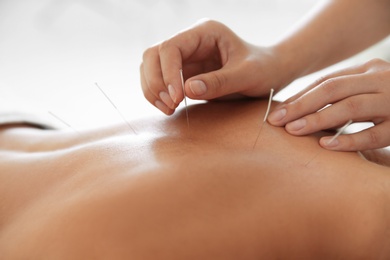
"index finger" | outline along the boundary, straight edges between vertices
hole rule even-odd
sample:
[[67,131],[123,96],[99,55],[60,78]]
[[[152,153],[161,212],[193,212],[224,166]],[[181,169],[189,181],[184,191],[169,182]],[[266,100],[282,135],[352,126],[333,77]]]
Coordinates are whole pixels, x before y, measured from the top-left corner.
[[[168,88],[169,94],[175,104],[178,104],[184,97],[182,92],[181,83],[180,71],[182,68],[182,53],[180,49],[180,45],[176,45],[173,40],[172,41],[168,41],[161,44],[159,48],[160,62],[162,77],[165,84]],[[180,41],[180,39],[175,39],[175,41]]]
[[[205,20],[201,20],[193,26],[186,30],[179,33],[170,39],[160,44],[159,49],[160,63],[162,76],[166,86],[170,89],[171,97],[175,103],[179,103],[183,99],[184,95],[181,84],[180,69],[183,69],[185,79],[189,76],[194,76],[189,74],[185,69],[191,63],[191,72],[200,71],[201,63],[197,63],[199,61],[203,61],[209,58],[210,54],[215,51],[217,38],[216,32],[210,33],[210,28],[220,25],[216,22]],[[197,68],[193,68],[196,64]]]
[[366,71],[365,70],[362,66],[352,66],[354,67],[349,67],[345,69],[339,70],[335,72],[329,74],[318,79],[305,88],[283,102],[285,104],[291,103],[301,97],[306,93],[328,80],[339,77],[344,76],[356,74],[360,74]]
[[269,122],[274,125],[281,126],[306,115],[314,113],[328,105],[339,101],[351,96],[366,93],[370,93],[374,92],[370,88],[374,87],[370,83],[370,79],[364,74],[354,74],[350,75],[344,75],[329,79],[314,87],[309,91],[291,102],[280,106],[269,115]]

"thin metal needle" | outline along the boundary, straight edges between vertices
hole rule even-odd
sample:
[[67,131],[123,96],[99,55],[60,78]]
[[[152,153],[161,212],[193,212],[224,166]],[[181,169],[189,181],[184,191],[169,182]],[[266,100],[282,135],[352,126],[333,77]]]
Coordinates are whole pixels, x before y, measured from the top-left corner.
[[274,91],[273,87],[270,91],[270,95],[267,108],[264,119],[263,118],[263,123],[266,122],[270,109],[273,96]]
[[49,114],[65,125],[77,133],[80,133],[69,124],[58,116],[53,113],[54,112],[48,111]]
[[350,120],[340,129],[339,130],[327,143],[328,145],[332,143],[336,138],[340,136],[341,133],[345,131],[345,129],[354,121]]
[[252,149],[254,149],[256,145],[259,138],[261,132],[263,128],[265,122],[266,122],[270,109],[272,101],[274,91],[273,87],[270,92],[270,93],[267,109],[262,123],[256,139]]
[[187,122],[188,129],[190,128],[189,121],[188,109],[186,95],[184,83],[183,71],[184,70],[180,69],[180,74],[182,87],[184,98],[185,107]]
[[[343,127],[339,129],[335,135],[326,143],[329,145],[331,143],[344,132],[347,127],[354,121],[350,120],[343,126]],[[320,150],[317,154],[313,156],[311,160],[310,160],[304,165],[306,166],[316,158],[323,150]]]
[[98,83],[95,82],[95,84],[97,87],[105,97],[111,104],[116,110],[120,116],[123,120],[134,133],[137,134],[133,127],[130,124],[124,116],[112,101],[106,94],[98,84]]

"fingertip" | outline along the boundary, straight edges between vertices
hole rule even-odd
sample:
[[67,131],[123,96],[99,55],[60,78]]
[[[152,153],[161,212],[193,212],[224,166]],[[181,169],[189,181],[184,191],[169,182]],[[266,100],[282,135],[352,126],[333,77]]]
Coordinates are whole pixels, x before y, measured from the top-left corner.
[[156,108],[157,108],[162,112],[167,115],[171,115],[174,111],[175,110],[171,109],[165,105],[162,101],[158,100],[156,100],[154,104]]
[[320,139],[320,144],[323,148],[331,150],[340,150],[340,144],[341,144],[339,139],[338,138],[334,139],[333,137],[324,137]]
[[340,136],[335,139],[331,136],[327,137],[324,137],[320,139],[320,144],[323,148],[331,151],[350,152],[355,152],[360,150],[353,146],[349,143],[349,136]]
[[175,108],[175,104],[168,93],[164,91],[161,91],[159,95],[160,99],[168,108],[173,109]]
[[268,118],[267,118],[269,123],[276,126],[280,126],[283,125],[283,120],[285,117],[287,113],[287,109],[282,107],[282,108],[277,109],[273,111],[269,114]]
[[176,93],[177,93],[175,89],[172,84],[169,84],[168,87],[168,92],[170,97],[175,104],[179,103],[176,101],[178,100],[177,97]]
[[296,120],[287,124],[286,127],[287,132],[288,132],[292,134],[298,134],[305,128],[307,124],[307,120],[305,118],[301,118],[301,119]]

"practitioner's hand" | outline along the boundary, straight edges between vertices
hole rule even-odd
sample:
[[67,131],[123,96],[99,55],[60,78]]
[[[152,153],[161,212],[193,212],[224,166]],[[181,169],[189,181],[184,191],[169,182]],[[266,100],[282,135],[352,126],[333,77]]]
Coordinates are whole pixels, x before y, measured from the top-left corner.
[[214,21],[203,21],[163,42],[146,50],[143,56],[143,62],[140,68],[142,89],[147,100],[167,115],[172,114],[177,106],[184,99],[179,69],[183,69],[185,81],[185,92],[190,99],[207,100],[224,97],[257,96],[268,95],[271,88],[279,89],[281,85],[281,68],[277,64],[281,60],[276,58],[271,48],[262,48],[251,45],[245,42],[224,25]]
[[390,167],[390,150],[385,148],[381,148],[383,149],[377,149],[362,151],[361,154],[362,155],[368,160],[377,164],[385,166]]
[[[363,131],[353,134],[340,136],[334,141],[329,144],[330,137],[324,137],[319,141],[323,147],[331,150],[350,151],[366,150],[384,147],[390,145],[390,63],[378,59],[374,59],[364,64],[336,72],[325,77],[312,84],[308,88],[287,100],[276,110],[269,115],[268,119],[271,124],[278,126],[285,126],[286,131],[294,135],[306,135],[317,131],[341,126],[349,120],[356,122],[373,122],[374,126]],[[332,104],[325,108],[328,104]]]

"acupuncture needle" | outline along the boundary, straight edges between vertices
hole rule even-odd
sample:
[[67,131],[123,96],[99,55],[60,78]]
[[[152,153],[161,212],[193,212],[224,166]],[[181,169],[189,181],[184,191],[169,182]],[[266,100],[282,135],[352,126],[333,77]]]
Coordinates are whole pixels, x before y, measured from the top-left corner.
[[186,95],[184,82],[183,71],[184,70],[180,69],[180,74],[182,87],[184,98],[185,107],[187,123],[188,129],[190,128],[189,121],[188,109]]
[[135,134],[137,134],[133,127],[132,127],[128,121],[116,106],[113,102],[103,90],[98,84],[98,83],[95,82],[95,84],[97,87],[105,97],[111,104],[115,109],[122,119]]
[[[339,129],[335,135],[329,140],[328,140],[326,144],[328,145],[330,144],[345,131],[345,129],[354,121],[350,120],[343,126],[343,127]],[[305,165],[306,166],[316,158],[323,150],[320,150],[312,159],[308,161]]]
[[52,112],[50,111],[48,111],[49,114],[62,123],[77,133],[80,133],[75,129],[69,124],[64,120]]
[[259,130],[258,134],[252,149],[254,149],[256,145],[259,138],[261,132],[266,121],[267,120],[271,105],[274,91],[273,87],[270,91],[270,95],[269,97],[267,109],[262,123]]

